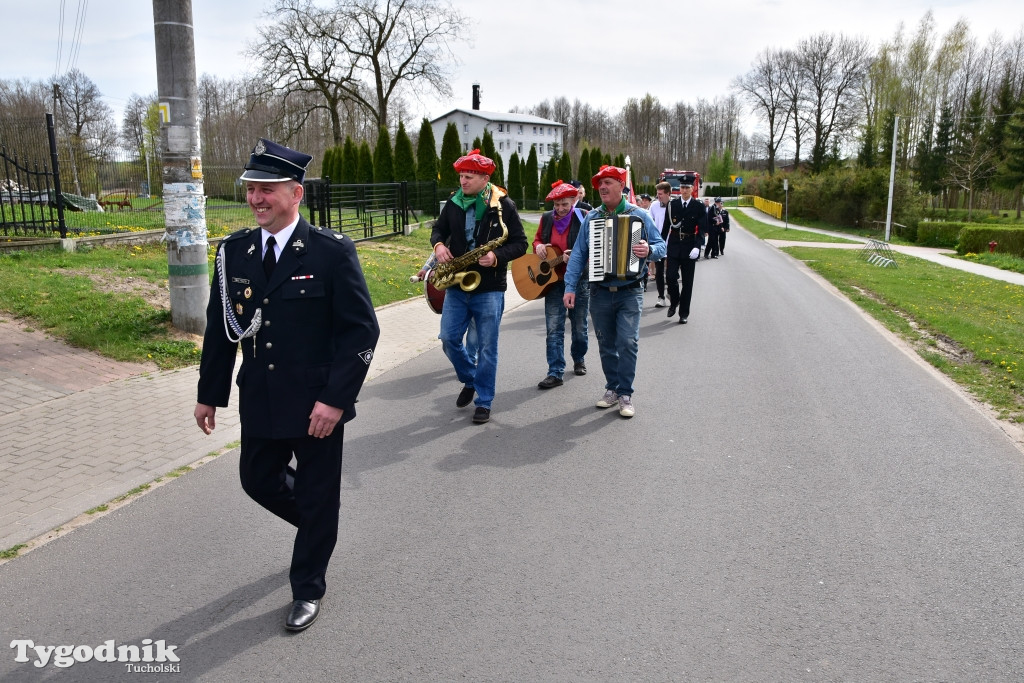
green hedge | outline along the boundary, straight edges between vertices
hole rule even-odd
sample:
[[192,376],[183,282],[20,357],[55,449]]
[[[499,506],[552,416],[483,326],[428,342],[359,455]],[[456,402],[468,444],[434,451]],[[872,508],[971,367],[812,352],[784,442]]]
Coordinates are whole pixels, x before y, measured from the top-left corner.
[[934,222],[923,221],[917,224],[916,237],[916,243],[922,246],[934,247],[953,248],[957,246],[960,234],[965,225],[961,222],[932,221]]
[[989,242],[994,241],[998,243],[996,253],[1005,253],[1024,258],[1024,228],[1016,227],[1002,227],[973,225],[969,224],[961,231],[959,241],[956,247],[958,253],[962,255],[968,253],[983,253],[987,251]]

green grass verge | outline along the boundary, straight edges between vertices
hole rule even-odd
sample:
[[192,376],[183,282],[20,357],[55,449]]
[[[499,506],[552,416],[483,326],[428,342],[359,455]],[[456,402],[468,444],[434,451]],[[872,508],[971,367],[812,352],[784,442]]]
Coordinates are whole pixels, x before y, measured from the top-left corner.
[[951,255],[952,257],[974,262],[999,268],[1005,270],[1020,273],[1024,273],[1024,258],[1019,257],[1003,253],[986,253],[981,254],[969,253],[962,256],[956,255]]
[[1021,378],[1024,354],[1024,288],[907,256],[899,256],[899,268],[882,268],[869,264],[855,251],[796,247],[784,249],[823,276],[888,328],[911,343],[925,359],[970,391],[975,397],[996,409],[1002,419],[1024,423],[1024,382]]
[[[181,367],[199,362],[199,350],[193,342],[176,338],[172,333],[170,311],[156,308],[139,295],[121,291],[106,291],[89,276],[120,282],[133,278],[167,288],[167,248],[161,244],[86,249],[70,253],[57,250],[25,251],[0,254],[0,310],[27,319],[29,328],[41,329],[75,346],[95,351],[116,360],[139,362],[153,361],[160,368]],[[430,253],[430,229],[422,228],[407,236],[402,235],[357,243],[357,250],[373,303],[376,307],[422,295],[422,284],[409,282],[409,277],[417,272]],[[537,225],[523,222],[528,238],[532,238]],[[211,279],[215,249],[209,251]]]
[[744,213],[734,210],[730,214],[730,220],[762,239],[783,240],[809,242],[842,243],[857,243],[856,241],[803,230],[793,227],[788,229],[762,222]]

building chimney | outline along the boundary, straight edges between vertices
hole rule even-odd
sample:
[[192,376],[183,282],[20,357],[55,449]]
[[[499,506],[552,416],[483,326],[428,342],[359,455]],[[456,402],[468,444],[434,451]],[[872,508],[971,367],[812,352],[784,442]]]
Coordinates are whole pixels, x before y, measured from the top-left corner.
[[472,110],[480,110],[480,97],[481,93],[480,88],[480,84],[474,83],[472,87]]

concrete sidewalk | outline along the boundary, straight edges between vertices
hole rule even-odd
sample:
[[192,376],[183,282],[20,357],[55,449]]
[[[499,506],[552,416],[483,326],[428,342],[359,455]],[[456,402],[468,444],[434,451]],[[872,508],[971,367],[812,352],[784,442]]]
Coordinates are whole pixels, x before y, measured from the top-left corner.
[[[1009,271],[952,257],[955,250],[907,245],[889,245],[893,251],[927,260],[945,266],[972,273],[993,279],[1024,286],[1024,274]],[[869,239],[842,233],[801,226],[789,221],[788,226],[796,232],[791,240],[764,240],[773,246],[782,247],[800,246],[822,248],[860,249]],[[731,209],[761,222],[781,227],[788,224],[784,222],[754,208],[744,207]],[[799,242],[799,231],[811,232],[851,240],[858,244],[813,242]]]
[[[40,537],[89,510],[177,468],[192,463],[239,440],[240,432],[235,392],[228,407],[217,410],[217,427],[210,437],[198,430],[193,417],[198,366],[160,372],[155,366],[111,361],[91,352],[71,347],[8,316],[0,316],[0,493],[0,550]],[[372,382],[387,371],[438,345],[439,316],[431,311],[422,297],[381,307],[377,311],[382,334],[366,381]],[[509,280],[510,290],[506,296],[506,312],[525,304]]]

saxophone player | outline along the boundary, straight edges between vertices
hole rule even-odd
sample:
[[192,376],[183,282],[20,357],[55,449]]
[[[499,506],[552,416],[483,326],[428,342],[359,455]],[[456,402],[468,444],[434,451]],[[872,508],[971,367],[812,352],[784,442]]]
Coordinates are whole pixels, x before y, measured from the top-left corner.
[[[466,256],[471,262],[464,264],[465,271],[475,273],[473,278],[463,278],[476,284],[470,289],[454,285],[447,290],[443,305],[439,337],[445,354],[450,360],[463,387],[456,400],[456,407],[463,408],[473,401],[476,406],[472,421],[477,424],[488,423],[494,396],[498,356],[498,334],[504,307],[508,263],[526,253],[527,239],[515,206],[503,189],[491,183],[490,178],[496,167],[494,162],[475,149],[453,163],[459,175],[460,188],[445,204],[433,228],[431,239],[435,256],[440,264],[455,262]],[[474,361],[462,341],[471,323],[476,325],[479,353]]]

